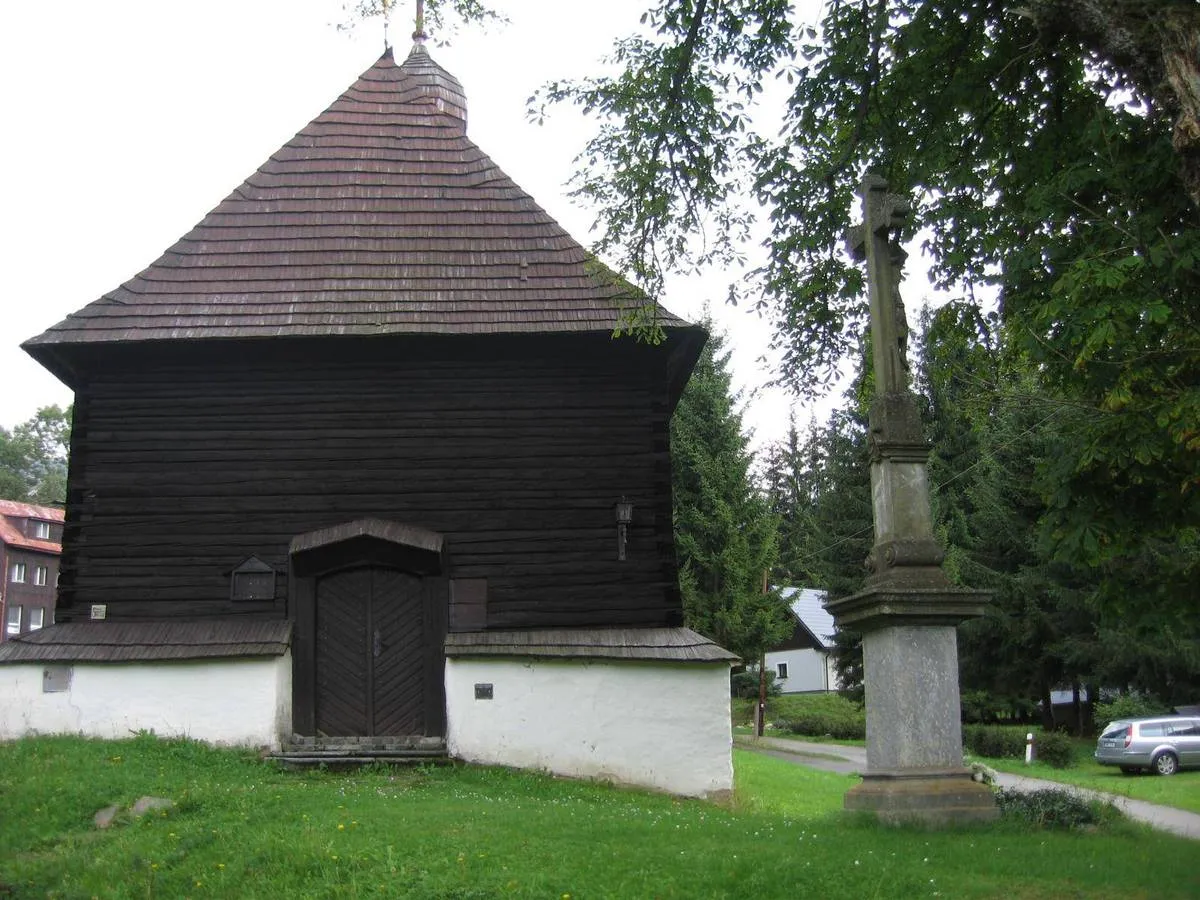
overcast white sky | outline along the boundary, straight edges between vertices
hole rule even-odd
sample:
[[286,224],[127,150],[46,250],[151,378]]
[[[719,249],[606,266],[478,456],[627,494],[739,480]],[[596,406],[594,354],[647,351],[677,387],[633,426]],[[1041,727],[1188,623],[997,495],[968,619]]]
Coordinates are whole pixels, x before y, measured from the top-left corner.
[[[0,349],[0,425],[11,427],[48,403],[69,404],[71,393],[18,348],[19,344],[126,280],[155,259],[368,68],[383,50],[381,24],[369,21],[348,36],[333,27],[344,18],[340,0],[205,0],[196,4],[143,0],[60,0],[54,3],[4,3],[0,9],[0,98],[5,117],[0,163],[6,182],[0,242],[4,313]],[[430,46],[435,59],[462,81],[468,97],[468,133],[506,172],[581,241],[587,245],[592,214],[572,204],[563,186],[573,172],[573,159],[595,126],[564,107],[542,128],[525,122],[525,101],[547,79],[592,73],[615,37],[635,30],[647,0],[606,0],[602,3],[543,0],[496,0],[512,21],[506,28],[459,33],[448,47]],[[780,392],[760,389],[774,374],[757,362],[769,339],[769,326],[753,314],[723,304],[729,275],[715,271],[703,277],[672,281],[665,303],[674,312],[696,319],[707,301],[732,338],[736,378],[754,398],[746,415],[761,444],[785,433],[790,400]],[[400,0],[390,32],[398,55],[408,53],[412,3]]]

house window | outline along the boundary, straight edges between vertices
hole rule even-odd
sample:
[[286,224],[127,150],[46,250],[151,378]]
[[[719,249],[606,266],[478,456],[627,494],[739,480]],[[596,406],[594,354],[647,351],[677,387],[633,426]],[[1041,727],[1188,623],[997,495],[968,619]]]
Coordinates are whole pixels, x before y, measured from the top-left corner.
[[10,581],[16,583],[25,583],[26,579],[26,564],[22,562],[14,562],[11,567],[10,572]]
[[37,566],[35,570],[35,585],[40,586],[45,586],[48,582],[48,570],[46,566]]
[[19,605],[9,605],[6,617],[6,633],[9,635],[20,635],[22,619],[22,607]]
[[40,629],[45,625],[45,609],[42,607],[31,607],[29,621],[29,630],[32,631]]
[[33,524],[33,537],[40,539],[50,539],[50,525],[48,522],[40,521],[35,521]]
[[788,676],[788,664],[784,662],[777,663],[777,679],[786,679]]

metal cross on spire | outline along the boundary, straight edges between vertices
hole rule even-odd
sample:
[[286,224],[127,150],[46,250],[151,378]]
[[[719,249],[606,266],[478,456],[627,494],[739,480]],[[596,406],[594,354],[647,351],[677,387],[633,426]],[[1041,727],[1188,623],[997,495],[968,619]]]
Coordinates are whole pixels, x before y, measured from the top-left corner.
[[424,0],[416,0],[415,9],[415,26],[412,38],[414,42],[423,44],[428,36],[425,30]]

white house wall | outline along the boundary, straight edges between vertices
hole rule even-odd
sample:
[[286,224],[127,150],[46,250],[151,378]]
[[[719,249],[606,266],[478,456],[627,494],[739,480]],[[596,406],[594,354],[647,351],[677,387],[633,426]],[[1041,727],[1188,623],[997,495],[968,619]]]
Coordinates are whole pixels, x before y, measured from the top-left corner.
[[[139,731],[150,730],[160,736],[195,738],[216,744],[279,747],[281,735],[291,734],[291,657],[287,654],[265,658],[131,663],[19,664],[0,666],[0,739],[11,739],[32,734],[78,734],[101,738],[126,738]],[[66,691],[43,692],[43,673],[48,669],[70,679]]]
[[787,679],[775,678],[783,694],[836,690],[837,684],[830,654],[812,649],[791,650],[769,652],[765,654],[765,663],[768,671],[778,673],[779,663],[787,663],[788,675]]
[[[540,660],[487,658],[448,658],[446,668],[447,738],[449,753],[466,761],[536,769],[577,777],[589,777],[695,796],[708,796],[731,790],[733,784],[728,664]],[[492,699],[476,699],[476,685],[491,685]]]

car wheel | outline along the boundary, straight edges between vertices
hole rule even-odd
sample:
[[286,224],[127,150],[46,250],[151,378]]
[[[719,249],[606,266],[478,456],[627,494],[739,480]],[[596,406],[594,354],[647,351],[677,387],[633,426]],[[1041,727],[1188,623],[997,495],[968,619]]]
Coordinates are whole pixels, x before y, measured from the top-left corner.
[[1140,772],[1140,768],[1133,766],[1121,766],[1120,769],[1121,772],[1126,775],[1135,775]]
[[1178,769],[1178,760],[1171,752],[1165,752],[1156,758],[1153,763],[1155,771],[1160,775],[1167,776],[1175,774]]

